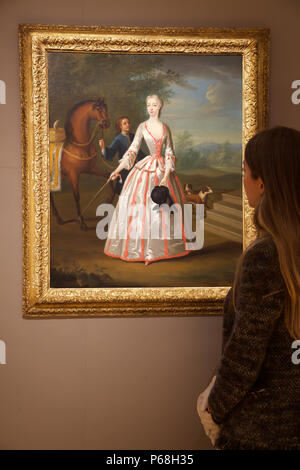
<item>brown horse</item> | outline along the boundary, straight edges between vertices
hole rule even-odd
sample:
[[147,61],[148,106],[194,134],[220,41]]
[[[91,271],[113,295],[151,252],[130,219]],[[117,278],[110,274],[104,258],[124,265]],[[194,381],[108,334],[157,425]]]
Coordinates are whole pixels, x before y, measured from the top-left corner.
[[[67,177],[71,183],[76,204],[78,218],[64,221],[60,216],[55,205],[52,192],[50,192],[50,200],[52,209],[58,223],[62,224],[79,220],[81,229],[85,230],[88,228],[81,213],[80,205],[79,182],[79,177],[81,173],[86,173],[95,175],[108,179],[109,173],[100,170],[96,167],[97,161],[96,149],[93,143],[96,131],[99,126],[103,129],[110,127],[110,122],[107,113],[107,105],[102,97],[97,100],[86,100],[75,105],[68,113],[66,118],[65,129],[66,138],[61,159],[61,173],[62,177]],[[90,125],[92,120],[98,121],[95,129],[91,136]],[[114,195],[114,187],[112,181],[110,183]]]

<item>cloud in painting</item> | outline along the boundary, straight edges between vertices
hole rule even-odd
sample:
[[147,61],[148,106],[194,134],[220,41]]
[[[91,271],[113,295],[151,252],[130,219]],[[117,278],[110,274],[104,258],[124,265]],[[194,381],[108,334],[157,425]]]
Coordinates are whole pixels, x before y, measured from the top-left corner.
[[219,81],[211,84],[207,87],[206,98],[208,102],[203,104],[198,107],[195,107],[194,112],[195,117],[225,117],[240,110],[242,94],[240,84],[226,79],[225,81]]
[[241,75],[241,68],[242,60],[241,56],[218,56],[214,55],[202,56],[189,55],[189,56],[168,55],[164,57],[164,68],[174,70],[188,79],[195,78],[205,80],[239,79]]
[[241,138],[242,116],[242,79],[241,58],[236,56],[185,56],[179,59],[173,56],[166,59],[165,66],[183,75],[184,83],[172,86],[173,96],[163,109],[164,117],[174,131],[175,135],[186,130],[192,134],[195,143],[199,143],[209,139],[218,142],[229,140],[233,142],[239,142]]

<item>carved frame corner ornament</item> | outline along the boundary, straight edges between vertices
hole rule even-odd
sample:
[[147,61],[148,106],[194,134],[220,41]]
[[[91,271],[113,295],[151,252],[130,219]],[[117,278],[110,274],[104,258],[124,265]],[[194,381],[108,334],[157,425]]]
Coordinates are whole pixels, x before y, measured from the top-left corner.
[[[121,27],[20,24],[19,31],[21,111],[22,131],[23,247],[23,318],[71,317],[138,316],[216,315],[222,313],[222,304],[229,287],[115,288],[50,288],[50,212],[48,170],[48,77],[47,51],[75,52],[167,54],[242,55],[243,107],[243,154],[246,142],[254,135],[268,126],[268,101],[270,33],[268,29],[221,28]],[[243,190],[243,245],[245,249],[256,235],[252,219],[252,213]]]

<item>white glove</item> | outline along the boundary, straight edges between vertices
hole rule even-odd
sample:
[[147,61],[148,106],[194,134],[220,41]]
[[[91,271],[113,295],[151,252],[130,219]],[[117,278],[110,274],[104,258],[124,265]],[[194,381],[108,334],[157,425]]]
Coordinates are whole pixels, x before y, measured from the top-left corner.
[[197,402],[197,410],[199,415],[199,410],[201,411],[205,411],[208,407],[208,398],[212,388],[213,388],[216,378],[216,376],[214,376],[211,381],[207,388],[199,395]]
[[205,433],[210,439],[213,446],[214,446],[216,440],[219,434],[220,426],[215,423],[212,418],[210,413],[207,411],[208,405],[208,398],[212,388],[213,388],[216,378],[216,376],[214,376],[211,381],[207,388],[199,395],[197,402],[197,411],[204,429]]
[[217,438],[218,438],[220,430],[220,426],[216,424],[213,420],[211,416],[211,414],[206,411],[202,411],[200,410],[199,416],[204,429],[205,433],[209,438],[210,439],[213,446],[214,446]]

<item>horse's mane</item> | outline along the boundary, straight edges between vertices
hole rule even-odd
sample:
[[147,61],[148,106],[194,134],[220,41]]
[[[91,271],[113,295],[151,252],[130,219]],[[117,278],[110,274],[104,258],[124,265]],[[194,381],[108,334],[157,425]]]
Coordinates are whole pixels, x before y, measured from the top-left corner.
[[71,138],[72,136],[72,126],[70,121],[73,114],[77,109],[85,104],[93,102],[95,102],[98,100],[93,100],[89,99],[80,102],[76,104],[67,112],[64,129],[65,129],[66,137],[67,138]]

